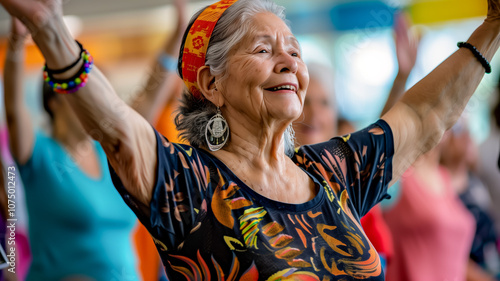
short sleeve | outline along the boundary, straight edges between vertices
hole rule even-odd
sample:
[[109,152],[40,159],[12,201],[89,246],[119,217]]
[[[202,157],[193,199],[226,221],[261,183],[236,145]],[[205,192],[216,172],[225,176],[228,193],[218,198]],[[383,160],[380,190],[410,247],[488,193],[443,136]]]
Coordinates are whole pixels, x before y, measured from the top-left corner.
[[353,153],[354,161],[350,177],[352,181],[349,189],[348,189],[354,205],[360,215],[363,216],[375,205],[385,198],[391,198],[387,193],[388,186],[392,178],[392,161],[394,153],[394,144],[392,131],[387,123],[383,120],[379,120],[378,122],[361,131],[354,133],[347,142]]
[[149,208],[149,215],[139,206],[143,205],[126,190],[113,168],[109,165],[112,179],[115,186],[128,206],[132,209],[142,223],[146,227],[162,250],[169,250],[178,246],[193,227],[203,201],[206,185],[204,176],[206,172],[205,166],[201,162],[199,155],[193,147],[168,142],[166,138],[155,130],[157,144],[157,163],[156,178],[152,197]]
[[[51,147],[53,141],[42,133],[42,132],[37,130],[34,137],[35,137],[32,154],[27,162],[22,165],[16,161],[21,176],[26,187],[33,186],[28,182],[31,180],[36,180],[35,177],[36,174],[40,174],[40,172],[45,170],[45,165],[43,164],[51,161],[47,161],[50,156],[51,150],[50,145]],[[56,163],[53,163],[54,166]]]
[[387,194],[387,189],[392,177],[392,160],[394,152],[393,135],[389,126],[384,120],[380,120],[366,128],[353,134],[335,138],[326,142],[301,148],[298,153],[298,157],[312,161],[317,168],[329,182],[334,192],[339,196],[346,189],[350,200],[360,218],[366,214],[371,208],[382,200],[391,196]]

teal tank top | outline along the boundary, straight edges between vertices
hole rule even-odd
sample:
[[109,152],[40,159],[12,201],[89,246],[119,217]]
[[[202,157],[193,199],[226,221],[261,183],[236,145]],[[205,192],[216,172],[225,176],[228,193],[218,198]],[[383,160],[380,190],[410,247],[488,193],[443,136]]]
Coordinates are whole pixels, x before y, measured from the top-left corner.
[[76,279],[80,280],[122,280],[126,281],[139,280],[136,269],[136,256],[132,247],[132,231],[136,223],[136,217],[123,201],[119,194],[115,189],[110,178],[106,156],[100,145],[95,141],[95,147],[98,154],[102,178],[97,179],[91,178],[83,172],[61,145],[53,139],[37,131],[34,148],[31,158],[26,164],[19,166],[20,174],[24,184],[29,220],[29,237],[32,254],[32,263],[28,274],[27,281]]

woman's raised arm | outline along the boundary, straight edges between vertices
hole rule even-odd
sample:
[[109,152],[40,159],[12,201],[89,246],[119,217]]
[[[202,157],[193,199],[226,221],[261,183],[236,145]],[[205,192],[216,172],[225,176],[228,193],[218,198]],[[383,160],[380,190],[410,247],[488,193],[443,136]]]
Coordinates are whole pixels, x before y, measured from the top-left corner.
[[[475,91],[485,73],[485,69],[468,48],[461,48],[441,64],[433,71],[408,91],[398,103],[382,117],[390,126],[394,134],[395,152],[393,163],[393,183],[414,162],[417,157],[437,145],[445,131],[453,125],[462,113],[470,98]],[[500,45],[500,9],[499,0],[488,0],[489,4],[488,16],[484,23],[476,29],[467,42],[476,47],[488,61],[492,59]]]
[[[123,101],[119,98],[105,77],[98,69],[94,68],[90,73],[87,84],[75,93],[65,95],[88,134],[100,142],[111,164],[122,181],[128,191],[147,207],[151,199],[153,186],[155,182],[155,169],[157,164],[156,153],[156,138],[153,130],[146,120],[133,110]],[[66,68],[73,63],[80,55],[80,48],[70,34],[62,19],[62,0],[0,0],[0,2],[10,14],[19,19],[28,27],[36,44],[46,60],[48,68],[57,70]],[[80,63],[67,71],[54,77],[58,79],[67,79],[78,73],[84,63]]]
[[28,109],[25,103],[24,96],[23,81],[25,46],[25,42],[29,33],[22,23],[13,17],[7,50],[4,71],[4,102],[9,135],[9,142],[12,154],[15,160],[20,164],[25,164],[30,158],[32,154],[34,145],[34,135],[33,126]]
[[157,119],[165,105],[165,104],[174,102],[176,98],[179,99],[179,83],[183,84],[181,79],[176,75],[177,67],[177,59],[183,35],[187,25],[186,12],[186,5],[189,0],[173,0],[177,16],[177,21],[175,30],[164,46],[161,53],[158,58],[152,66],[149,72],[150,75],[144,88],[137,96],[132,104],[133,109],[135,110],[149,122],[154,125]]

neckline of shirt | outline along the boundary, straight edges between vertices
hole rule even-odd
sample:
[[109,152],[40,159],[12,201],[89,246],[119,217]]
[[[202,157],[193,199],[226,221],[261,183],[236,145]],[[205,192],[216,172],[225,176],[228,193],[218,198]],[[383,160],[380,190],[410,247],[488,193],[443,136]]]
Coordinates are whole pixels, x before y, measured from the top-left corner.
[[227,182],[233,182],[254,201],[263,207],[276,209],[281,211],[302,212],[306,212],[311,210],[324,201],[324,189],[319,180],[301,166],[297,166],[309,176],[311,178],[318,189],[316,196],[312,199],[306,202],[297,204],[280,202],[266,197],[260,194],[251,188],[246,184],[235,174],[229,169],[225,163],[216,157],[200,149],[197,150],[209,158],[217,167],[222,173],[227,175]]

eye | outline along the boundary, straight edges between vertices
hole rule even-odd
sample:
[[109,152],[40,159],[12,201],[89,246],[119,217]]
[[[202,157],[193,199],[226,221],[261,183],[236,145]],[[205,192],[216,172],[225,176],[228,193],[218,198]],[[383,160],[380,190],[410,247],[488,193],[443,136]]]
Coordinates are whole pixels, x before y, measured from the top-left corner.
[[295,52],[290,54],[292,55],[291,56],[295,57],[299,57],[299,54]]
[[263,49],[258,52],[259,53],[268,53],[268,51],[264,49]]

